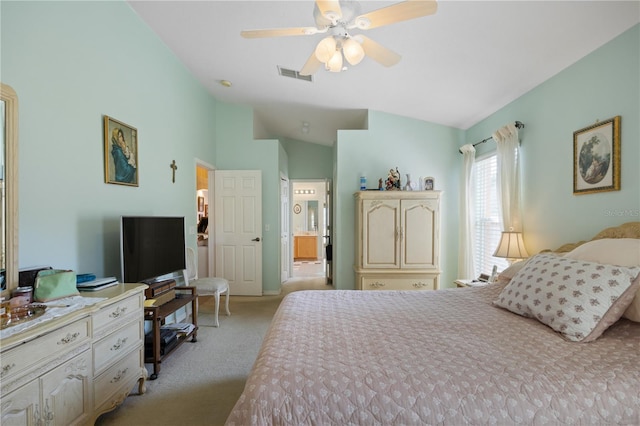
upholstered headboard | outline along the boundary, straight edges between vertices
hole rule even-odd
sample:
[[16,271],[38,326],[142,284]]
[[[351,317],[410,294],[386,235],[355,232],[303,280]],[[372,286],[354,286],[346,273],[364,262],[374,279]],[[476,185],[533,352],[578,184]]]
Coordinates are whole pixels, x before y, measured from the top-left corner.
[[[618,226],[607,228],[601,231],[589,241],[608,238],[631,238],[640,239],[640,222],[629,222]],[[553,251],[557,253],[566,253],[587,242],[588,241],[582,241],[575,243],[571,243],[565,244]]]

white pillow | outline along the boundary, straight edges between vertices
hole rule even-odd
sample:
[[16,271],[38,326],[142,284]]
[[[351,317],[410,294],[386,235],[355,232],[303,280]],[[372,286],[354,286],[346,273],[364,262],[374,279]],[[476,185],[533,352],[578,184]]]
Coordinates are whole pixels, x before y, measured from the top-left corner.
[[[623,266],[627,267],[640,266],[640,239],[624,238],[619,238],[615,239],[600,239],[587,242],[564,255],[566,257],[574,259],[613,265]],[[639,288],[634,299],[622,316],[636,322],[640,322],[640,290]]]
[[552,254],[545,253],[533,256],[513,278],[500,294],[494,304],[526,317],[534,318],[562,334],[568,340],[586,342],[595,340],[611,325],[617,321],[631,302],[640,284],[640,267],[629,268],[576,260]]

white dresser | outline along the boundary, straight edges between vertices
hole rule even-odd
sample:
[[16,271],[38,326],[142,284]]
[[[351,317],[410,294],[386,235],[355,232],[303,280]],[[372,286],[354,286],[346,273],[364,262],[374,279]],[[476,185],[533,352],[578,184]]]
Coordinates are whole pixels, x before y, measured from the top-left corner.
[[137,382],[139,393],[144,393],[147,374],[144,364],[144,324],[143,309],[145,284],[120,284],[101,291],[81,294],[86,297],[98,297],[106,299],[58,318],[53,319],[14,335],[0,341],[0,374],[1,400],[0,425],[73,425],[94,424],[99,415],[116,407],[123,401]]
[[354,194],[356,203],[355,234],[356,253],[354,269],[357,289],[366,290],[433,290],[439,288],[440,263],[440,203],[441,191],[361,191]]

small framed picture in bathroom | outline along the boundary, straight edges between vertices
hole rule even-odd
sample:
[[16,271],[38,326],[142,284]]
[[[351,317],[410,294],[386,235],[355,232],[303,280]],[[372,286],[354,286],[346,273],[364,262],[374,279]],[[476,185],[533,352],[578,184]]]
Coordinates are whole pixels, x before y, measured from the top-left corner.
[[425,177],[423,180],[423,189],[427,191],[434,190],[434,178],[432,177]]

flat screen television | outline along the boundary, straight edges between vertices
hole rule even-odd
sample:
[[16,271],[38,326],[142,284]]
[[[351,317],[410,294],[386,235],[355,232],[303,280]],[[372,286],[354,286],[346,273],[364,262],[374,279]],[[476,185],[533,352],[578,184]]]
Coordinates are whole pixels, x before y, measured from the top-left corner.
[[185,246],[185,226],[184,217],[138,216],[122,216],[120,237],[121,247],[121,256],[122,282],[129,283],[143,282],[150,283],[163,276],[186,269]]

